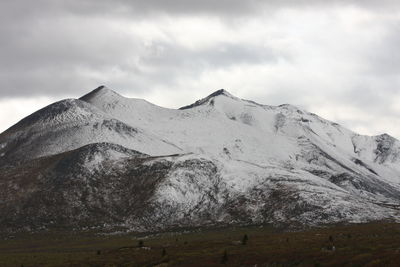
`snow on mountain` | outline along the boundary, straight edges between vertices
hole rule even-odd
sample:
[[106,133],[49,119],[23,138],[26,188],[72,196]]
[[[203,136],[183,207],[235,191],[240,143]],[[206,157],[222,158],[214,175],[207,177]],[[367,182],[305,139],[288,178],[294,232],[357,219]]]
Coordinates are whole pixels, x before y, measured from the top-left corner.
[[[118,225],[134,230],[164,229],[174,227],[227,223],[265,223],[310,225],[340,222],[359,222],[373,220],[399,220],[400,194],[400,142],[387,134],[373,137],[359,135],[339,125],[291,105],[269,106],[238,98],[223,89],[180,109],[169,109],[160,107],[141,99],[126,98],[102,86],[80,98],[57,102],[27,117],[0,135],[0,168],[4,171],[0,178],[6,187],[22,187],[6,177],[11,176],[22,183],[26,179],[26,169],[31,170],[36,164],[42,173],[30,178],[38,189],[39,180],[45,176],[51,188],[62,176],[67,182],[59,190],[85,196],[90,195],[90,201],[86,198],[62,199],[66,210],[75,207],[68,214],[73,217],[97,218],[86,225]],[[52,225],[48,220],[55,216],[55,207],[48,203],[47,218],[36,217],[34,225]],[[125,206],[123,195],[135,195],[136,204]],[[2,204],[8,206],[10,198],[15,201],[9,191],[4,191]],[[60,169],[46,163],[59,160],[69,167]],[[21,207],[19,215],[10,215],[14,220],[27,215]],[[70,157],[70,151],[78,153],[80,157]],[[110,208],[122,211],[113,215]],[[103,220],[99,214],[108,214]],[[96,209],[89,208],[95,202]],[[98,182],[88,183],[92,178]],[[126,187],[122,190],[122,179]],[[71,221],[64,217],[64,223]]]
[[179,148],[153,135],[142,130],[128,125],[108,115],[95,107],[83,101],[75,99],[66,99],[50,105],[40,110],[25,118],[10,128],[0,135],[0,152],[3,156],[0,159],[0,165],[7,163],[36,158],[42,156],[51,155],[78,148],[87,144],[101,142],[109,142],[122,145],[128,148],[133,148],[149,154],[170,154],[180,152]]
[[[222,89],[195,103],[178,110],[162,108],[154,105],[144,100],[123,98],[105,87],[100,91],[94,92],[81,98],[106,113],[129,125],[143,129],[165,139],[181,148],[185,153],[205,154],[218,160],[225,159],[229,162],[236,161],[245,161],[265,166],[273,164],[283,166],[289,164],[300,167],[304,164],[309,165],[312,160],[308,150],[310,148],[330,155],[339,162],[333,167],[356,169],[366,175],[374,174],[372,170],[376,168],[379,173],[382,165],[391,169],[386,178],[396,185],[400,185],[400,171],[395,167],[399,165],[398,152],[399,142],[391,137],[378,138],[358,135],[336,124],[290,105],[283,105],[276,107],[263,105],[234,97]],[[364,149],[354,147],[360,144]],[[383,151],[378,155],[379,148]],[[355,162],[355,157],[360,160]]]

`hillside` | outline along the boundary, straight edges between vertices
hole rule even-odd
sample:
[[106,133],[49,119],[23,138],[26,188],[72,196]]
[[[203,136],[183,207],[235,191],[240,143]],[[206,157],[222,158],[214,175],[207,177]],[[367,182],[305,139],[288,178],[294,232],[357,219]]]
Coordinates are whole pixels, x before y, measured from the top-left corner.
[[364,136],[292,105],[269,106],[238,98],[223,89],[180,109],[169,109],[160,107],[141,99],[126,98],[102,86],[78,99],[63,100],[50,105],[25,118],[0,135],[0,228],[9,231],[60,228],[72,229],[90,227],[101,229],[120,228],[137,231],[163,230],[172,228],[232,224],[262,224],[269,223],[282,226],[305,226],[344,222],[361,222],[400,219],[400,142],[387,134],[376,136]]

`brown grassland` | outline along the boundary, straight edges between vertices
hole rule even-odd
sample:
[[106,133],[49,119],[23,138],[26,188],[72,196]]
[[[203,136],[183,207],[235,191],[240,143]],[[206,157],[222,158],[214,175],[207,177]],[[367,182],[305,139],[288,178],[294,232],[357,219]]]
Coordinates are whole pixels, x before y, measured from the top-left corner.
[[[148,235],[138,234],[101,234],[90,232],[75,232],[71,233],[59,232],[36,233],[32,234],[2,235],[0,242],[0,266],[22,266],[26,267],[35,266],[215,266],[400,266],[400,224],[390,223],[373,223],[367,224],[340,226],[334,226],[291,232],[278,230],[268,226],[236,227],[190,231],[181,231]],[[245,234],[249,239],[243,244]]]

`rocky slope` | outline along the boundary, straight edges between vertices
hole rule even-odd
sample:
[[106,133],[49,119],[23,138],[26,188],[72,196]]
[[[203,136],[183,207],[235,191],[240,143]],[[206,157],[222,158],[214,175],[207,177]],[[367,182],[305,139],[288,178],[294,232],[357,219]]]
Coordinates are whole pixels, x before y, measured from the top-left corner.
[[169,228],[234,223],[273,223],[279,225],[311,225],[341,222],[359,222],[375,220],[398,220],[400,200],[400,142],[387,134],[372,137],[360,135],[292,105],[269,106],[238,98],[221,89],[201,100],[177,110],[159,107],[144,100],[126,98],[102,86],[79,99],[62,100],[40,110],[22,120],[0,135],[0,230],[29,230],[62,227],[72,229],[88,227],[105,228],[122,228],[130,230],[161,230]]

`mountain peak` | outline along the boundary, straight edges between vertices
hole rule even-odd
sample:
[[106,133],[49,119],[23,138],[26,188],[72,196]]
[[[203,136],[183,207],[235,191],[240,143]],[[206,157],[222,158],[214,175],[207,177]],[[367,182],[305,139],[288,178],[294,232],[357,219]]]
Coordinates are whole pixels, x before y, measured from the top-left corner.
[[384,134],[381,134],[374,137],[379,141],[394,142],[396,139],[397,141],[397,139],[390,135],[386,133],[382,133]]
[[208,98],[217,96],[222,95],[230,97],[235,97],[226,90],[224,89],[220,89],[216,91],[211,94],[206,98]]
[[382,133],[384,134],[377,135],[377,137],[386,138],[393,138],[393,137],[386,133]]
[[101,85],[95,89],[93,90],[97,90],[108,89],[105,85]]
[[181,110],[193,108],[204,104],[208,102],[211,99],[215,97],[220,96],[228,97],[234,99],[238,99],[238,98],[229,93],[227,90],[223,89],[220,89],[216,91],[204,98],[196,101],[195,103],[179,108]]
[[97,93],[95,94],[104,93],[111,92],[115,93],[115,92],[104,85],[102,85],[98,87],[90,92],[91,93]]
[[107,96],[108,97],[116,96],[121,97],[119,94],[105,86],[106,85],[101,85],[87,94],[86,94],[79,99],[87,102],[95,98]]

